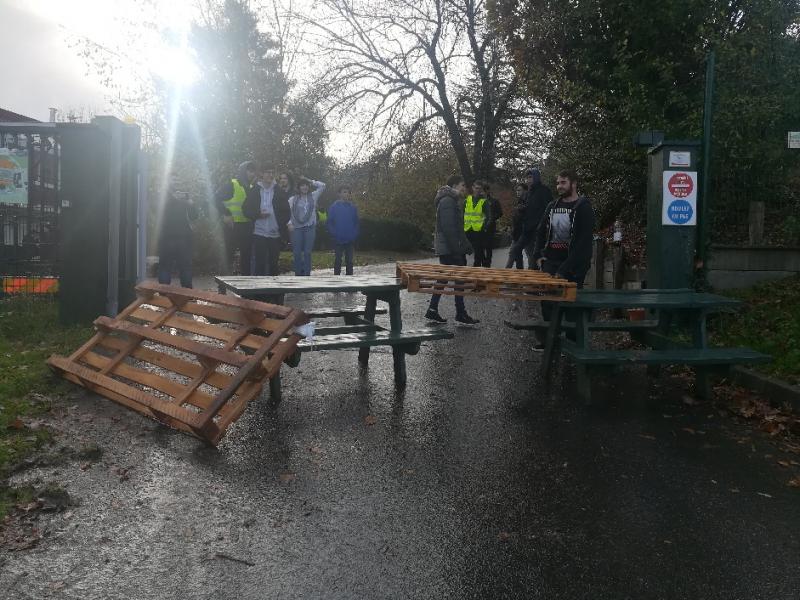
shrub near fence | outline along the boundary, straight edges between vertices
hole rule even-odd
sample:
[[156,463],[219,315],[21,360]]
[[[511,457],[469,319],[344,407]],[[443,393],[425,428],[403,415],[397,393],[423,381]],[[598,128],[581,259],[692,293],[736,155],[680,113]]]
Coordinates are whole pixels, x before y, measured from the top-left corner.
[[[383,250],[409,252],[418,250],[425,247],[425,235],[419,227],[409,222],[391,219],[379,219],[371,217],[361,217],[360,222],[360,234],[356,244],[356,249],[367,250]],[[327,230],[324,226],[318,227],[315,249],[319,250],[332,249],[333,243],[329,237]]]

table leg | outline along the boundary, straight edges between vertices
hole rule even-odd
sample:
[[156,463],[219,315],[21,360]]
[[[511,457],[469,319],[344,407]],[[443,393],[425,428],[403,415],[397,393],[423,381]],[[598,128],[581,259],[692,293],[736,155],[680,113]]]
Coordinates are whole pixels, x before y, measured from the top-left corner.
[[[696,393],[700,398],[707,399],[711,398],[713,394],[713,368],[695,367],[695,379]],[[704,311],[696,311],[693,316],[692,336],[693,346],[699,349],[704,349],[708,347],[706,319],[708,314]]]
[[[400,387],[405,386],[407,381],[406,364],[406,353],[402,347],[393,344],[392,348],[395,384]],[[389,306],[390,330],[398,333],[402,331],[402,316],[399,291],[392,293],[385,298]]]
[[281,402],[282,397],[281,392],[281,384],[280,373],[278,373],[269,380],[270,395],[270,399],[273,404],[277,404]]
[[[585,349],[589,348],[590,342],[588,324],[592,310],[575,309],[571,311],[575,314],[575,343],[578,348]],[[578,395],[588,406],[592,401],[591,387],[592,383],[591,378],[592,371],[587,365],[578,363],[576,366],[576,380]]]
[[[364,318],[368,322],[374,323],[377,299],[376,295],[368,294],[367,295]],[[369,347],[364,347],[359,350],[359,363],[364,366],[368,366],[370,351]]]
[[563,315],[561,303],[555,302],[550,316],[550,321],[546,336],[545,344],[545,348],[541,365],[541,373],[544,378],[548,378],[551,370],[553,360],[555,356],[555,347],[558,343]]

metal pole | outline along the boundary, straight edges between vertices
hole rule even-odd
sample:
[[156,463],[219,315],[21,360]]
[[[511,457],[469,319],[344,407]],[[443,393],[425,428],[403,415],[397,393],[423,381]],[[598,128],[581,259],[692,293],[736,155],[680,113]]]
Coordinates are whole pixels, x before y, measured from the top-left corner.
[[709,240],[709,219],[711,199],[709,191],[710,187],[712,126],[714,83],[715,53],[712,49],[707,56],[706,65],[702,149],[702,185],[701,189],[698,240],[698,257],[700,261],[700,283],[705,287],[708,264],[707,266]]

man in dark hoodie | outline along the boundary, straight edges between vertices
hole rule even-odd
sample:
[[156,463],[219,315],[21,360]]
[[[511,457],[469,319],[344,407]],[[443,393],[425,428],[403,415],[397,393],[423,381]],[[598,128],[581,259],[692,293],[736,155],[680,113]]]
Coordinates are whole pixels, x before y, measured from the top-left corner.
[[[446,185],[439,189],[435,197],[436,215],[435,253],[439,258],[439,263],[445,265],[466,266],[467,262],[466,255],[472,253],[473,249],[465,234],[464,225],[464,196],[466,189],[463,178],[457,175],[449,177]],[[454,296],[456,308],[456,323],[468,325],[476,325],[480,320],[474,319],[467,314],[463,296]],[[445,323],[446,319],[439,314],[438,308],[441,297],[439,294],[433,294],[425,318],[438,323]]]
[[499,220],[503,215],[503,210],[500,201],[491,194],[489,185],[487,182],[485,189],[491,215],[491,219],[486,228],[485,237],[484,267],[491,268],[492,263],[494,240],[497,230],[497,225]]
[[226,248],[227,272],[232,272],[235,251],[239,249],[240,259],[240,274],[245,275],[250,275],[251,267],[253,223],[243,212],[243,207],[248,196],[253,196],[252,200],[257,206],[260,202],[260,187],[256,185],[257,171],[254,161],[246,161],[239,165],[237,177],[222,184],[215,192],[215,201],[219,212],[223,217],[225,244]]
[[523,248],[528,256],[530,270],[537,268],[534,253],[534,248],[536,241],[536,233],[547,206],[552,202],[553,198],[551,190],[541,182],[541,174],[538,168],[532,168],[527,171],[526,178],[528,189],[525,202],[526,206],[523,222]]
[[[537,231],[534,255],[539,269],[551,275],[577,283],[578,289],[582,288],[585,277],[589,269],[592,256],[592,239],[594,223],[594,213],[589,199],[577,193],[577,177],[573,171],[565,170],[558,174],[556,188],[559,197],[547,206]],[[553,303],[542,301],[542,316],[545,321],[549,321]],[[543,339],[534,349],[544,350]]]

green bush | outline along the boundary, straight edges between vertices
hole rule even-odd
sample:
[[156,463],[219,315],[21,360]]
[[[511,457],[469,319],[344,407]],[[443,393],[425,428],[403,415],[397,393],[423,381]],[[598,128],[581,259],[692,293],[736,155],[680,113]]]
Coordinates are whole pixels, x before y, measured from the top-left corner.
[[409,222],[398,220],[363,217],[360,222],[360,235],[356,245],[359,249],[372,250],[413,251],[425,247],[425,235],[421,228]]

